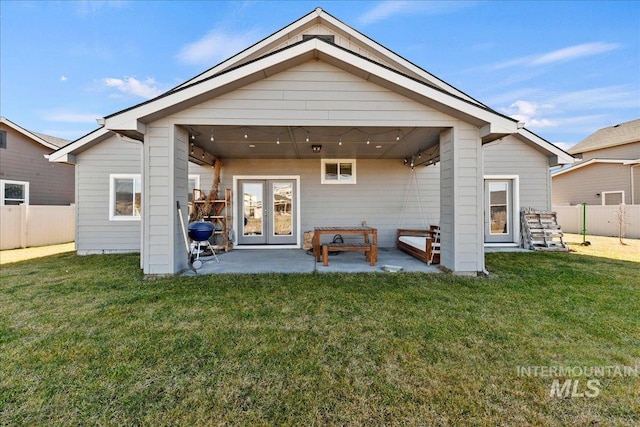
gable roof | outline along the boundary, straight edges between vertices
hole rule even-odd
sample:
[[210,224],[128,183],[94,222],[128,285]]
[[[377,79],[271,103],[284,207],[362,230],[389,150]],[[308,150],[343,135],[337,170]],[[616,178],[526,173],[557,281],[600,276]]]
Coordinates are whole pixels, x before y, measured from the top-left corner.
[[467,100],[486,107],[482,103],[392,51],[341,21],[319,7],[306,15],[226,60],[172,89],[172,91],[211,77],[224,71],[290,45],[303,41],[304,36],[318,36],[327,31],[336,36],[335,44],[353,52],[367,53],[367,58],[394,69],[404,74],[439,88]]
[[16,124],[4,117],[0,117],[0,122],[26,137],[45,147],[53,150],[57,150],[62,147],[70,143],[70,141],[64,139],[51,136],[27,130]]
[[[106,133],[112,131],[141,141],[147,123],[262,79],[313,59],[321,60],[348,72],[450,115],[478,126],[481,130],[483,142],[487,142],[512,134],[562,163],[574,163],[572,156],[535,134],[521,127],[517,121],[490,108],[372,40],[340,21],[318,7],[300,19],[208,70],[157,97],[105,117],[102,121],[102,128],[73,142],[51,157],[57,161],[71,161],[72,156],[106,138]],[[335,38],[333,43],[314,36],[326,35],[329,31]]]
[[635,142],[640,142],[640,119],[631,121],[600,129],[569,149],[569,153],[576,154],[622,145]]

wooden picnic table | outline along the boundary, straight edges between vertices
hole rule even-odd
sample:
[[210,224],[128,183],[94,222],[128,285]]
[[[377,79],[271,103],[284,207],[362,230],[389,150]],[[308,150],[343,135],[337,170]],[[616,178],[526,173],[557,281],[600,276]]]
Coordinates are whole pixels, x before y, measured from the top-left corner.
[[[371,249],[367,258],[373,267],[377,261],[377,228],[359,226],[357,227],[314,227],[313,246],[313,253],[317,261],[321,261],[322,255],[322,250],[321,235],[334,235],[338,234],[343,235],[362,235],[364,238],[364,243],[371,244]],[[327,259],[324,259],[324,264],[328,265]],[[345,248],[349,248],[349,245],[345,244]]]

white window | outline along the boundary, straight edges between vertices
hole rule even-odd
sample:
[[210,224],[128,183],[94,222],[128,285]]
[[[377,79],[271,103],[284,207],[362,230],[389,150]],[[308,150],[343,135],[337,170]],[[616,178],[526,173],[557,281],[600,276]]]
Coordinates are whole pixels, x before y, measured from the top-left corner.
[[109,216],[110,220],[140,220],[141,212],[141,178],[139,174],[135,175],[127,174],[112,174],[110,177],[110,209]]
[[602,193],[602,205],[616,205],[625,204],[625,196],[624,191],[606,191]]
[[321,184],[356,184],[356,163],[355,159],[322,159],[321,168]]
[[29,182],[5,180],[0,180],[0,205],[18,205],[22,204],[29,205]]
[[193,200],[193,190],[196,189],[200,189],[200,176],[198,175],[189,175],[188,178],[188,201],[190,204]]

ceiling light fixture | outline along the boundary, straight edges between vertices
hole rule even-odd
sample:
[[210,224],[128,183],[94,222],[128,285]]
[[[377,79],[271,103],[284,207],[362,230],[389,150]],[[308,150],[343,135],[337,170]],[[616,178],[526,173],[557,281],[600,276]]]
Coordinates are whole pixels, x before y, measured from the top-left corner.
[[280,144],[279,133],[277,135],[276,144],[278,145]]
[[212,130],[210,138],[210,141],[213,142],[215,141],[213,130]]
[[310,140],[310,134],[307,130],[306,140],[307,144]]

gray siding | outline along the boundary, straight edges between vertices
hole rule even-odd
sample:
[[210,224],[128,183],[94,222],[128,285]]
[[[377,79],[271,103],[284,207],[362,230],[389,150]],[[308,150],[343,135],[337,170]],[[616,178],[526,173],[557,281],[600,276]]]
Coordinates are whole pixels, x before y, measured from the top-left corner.
[[61,163],[51,163],[43,157],[48,154],[54,151],[38,143],[9,127],[1,125],[0,129],[7,132],[7,148],[0,150],[0,180],[12,180],[29,182],[29,205],[68,205],[75,202],[74,191],[74,166]]
[[[584,202],[591,205],[598,205],[602,204],[601,196],[596,196],[604,191],[625,191],[625,202],[631,204],[630,166],[617,164],[598,163],[585,166],[572,172],[561,174],[553,178],[553,205],[571,205],[580,204]],[[635,185],[639,185],[637,179]],[[640,175],[636,172],[636,176]]]
[[254,124],[266,125],[341,126],[423,126],[446,127],[452,126],[458,121],[443,113],[411,100],[403,96],[320,61],[311,61],[269,77],[170,116],[171,120],[179,124],[222,124],[243,126]]
[[519,182],[520,207],[530,207],[540,210],[549,210],[551,206],[551,183],[547,156],[512,136],[508,136],[498,143],[484,147],[484,175],[518,175]]
[[141,144],[123,141],[114,136],[78,155],[76,167],[77,181],[77,192],[76,247],[79,254],[119,252],[136,252],[140,250],[140,221],[109,221],[109,206],[110,174],[141,174]]
[[636,142],[628,144],[586,152],[582,154],[582,159],[586,161],[594,158],[603,159],[623,159],[634,160],[640,158],[640,142]]
[[[302,231],[312,230],[316,226],[358,226],[364,221],[369,225],[378,229],[380,247],[394,247],[397,228],[422,228],[439,223],[439,166],[433,166],[416,168],[417,185],[411,174],[411,170],[403,165],[401,160],[357,160],[357,184],[343,185],[321,185],[321,160],[284,160],[228,159],[224,164],[220,189],[232,188],[234,175],[300,175],[301,196],[300,205]],[[210,182],[201,181],[204,188],[210,187]],[[422,201],[422,210],[418,201]]]
[[441,265],[457,272],[473,273],[484,270],[483,243],[483,195],[482,191],[483,167],[482,161],[483,155],[478,129],[460,121],[455,128],[442,132],[440,140],[441,176],[441,216],[442,240]]

